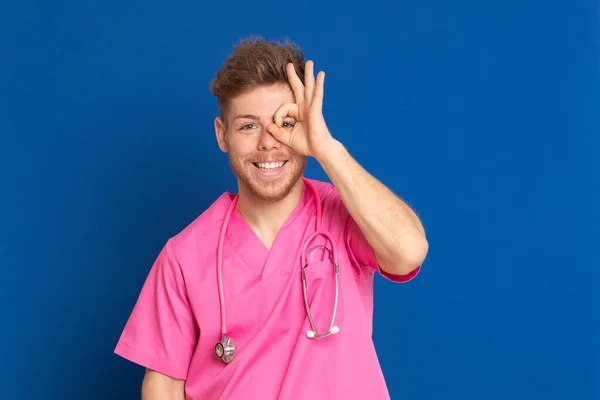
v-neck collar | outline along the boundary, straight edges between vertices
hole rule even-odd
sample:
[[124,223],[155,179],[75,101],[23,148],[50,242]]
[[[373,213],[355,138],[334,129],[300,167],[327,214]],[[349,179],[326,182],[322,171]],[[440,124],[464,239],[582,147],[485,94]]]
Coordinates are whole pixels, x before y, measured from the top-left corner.
[[[286,237],[287,231],[296,219],[305,209],[309,201],[315,201],[311,197],[310,190],[305,183],[300,201],[296,207],[278,231],[276,235],[270,250],[266,246],[239,212],[236,208],[232,214],[225,236],[226,240],[233,246],[236,252],[247,266],[254,271],[264,280],[276,274],[276,270],[281,267],[274,260],[281,259],[284,255],[287,249]],[[229,199],[233,198],[230,194]]]

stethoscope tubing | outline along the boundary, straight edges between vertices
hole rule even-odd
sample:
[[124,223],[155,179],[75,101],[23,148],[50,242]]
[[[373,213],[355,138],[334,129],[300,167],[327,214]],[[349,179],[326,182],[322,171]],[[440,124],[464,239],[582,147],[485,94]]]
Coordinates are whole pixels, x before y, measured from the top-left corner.
[[[303,288],[304,304],[312,330],[307,331],[307,337],[311,338],[320,337],[325,337],[339,332],[339,328],[334,325],[337,310],[339,293],[339,267],[337,255],[337,248],[332,236],[329,232],[321,231],[322,208],[319,195],[313,184],[303,177],[304,183],[311,189],[315,201],[316,209],[316,229],[304,242],[301,254],[301,271]],[[305,269],[308,265],[308,259],[312,251],[320,247],[324,248],[328,253],[333,264],[335,279],[334,307],[331,322],[328,330],[324,333],[318,332],[308,303],[308,298]],[[239,195],[236,195],[233,199],[226,212],[220,231],[217,248],[217,274],[219,297],[221,320],[221,333],[222,339],[217,345],[221,353],[226,348],[226,356],[218,356],[228,362],[233,359],[235,352],[235,347],[231,339],[227,337],[227,321],[224,292],[223,283],[223,250],[226,232],[231,218],[239,199]],[[308,250],[308,245],[319,235],[325,236],[330,243],[331,250],[328,249],[326,245],[317,245]]]
[[217,249],[217,273],[218,277],[219,299],[220,303],[221,325],[221,331],[222,335],[226,335],[227,331],[226,322],[227,321],[225,304],[222,271],[223,259],[223,248],[226,231],[232,214],[237,204],[239,196],[235,196],[230,205],[225,215],[225,218],[222,224]]

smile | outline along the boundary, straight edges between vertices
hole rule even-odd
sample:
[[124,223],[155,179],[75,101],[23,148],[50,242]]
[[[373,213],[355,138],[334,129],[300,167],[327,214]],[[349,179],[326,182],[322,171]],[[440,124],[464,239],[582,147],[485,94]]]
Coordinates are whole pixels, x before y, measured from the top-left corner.
[[282,161],[278,162],[260,163],[254,163],[252,164],[261,170],[266,171],[268,172],[277,170],[283,167],[287,162],[288,161]]

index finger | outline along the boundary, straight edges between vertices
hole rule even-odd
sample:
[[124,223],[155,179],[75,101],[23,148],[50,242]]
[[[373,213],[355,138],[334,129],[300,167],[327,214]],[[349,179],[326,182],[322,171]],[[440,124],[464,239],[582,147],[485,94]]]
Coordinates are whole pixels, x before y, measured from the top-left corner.
[[296,99],[296,103],[300,103],[304,98],[304,86],[301,81],[297,74],[293,63],[288,63],[286,67],[288,79],[294,93]]

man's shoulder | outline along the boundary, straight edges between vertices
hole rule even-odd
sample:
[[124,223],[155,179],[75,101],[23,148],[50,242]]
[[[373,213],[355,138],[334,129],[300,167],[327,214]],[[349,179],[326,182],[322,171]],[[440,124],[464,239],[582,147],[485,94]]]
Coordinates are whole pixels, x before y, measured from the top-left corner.
[[196,250],[200,248],[211,248],[217,242],[219,231],[227,210],[232,201],[232,195],[226,192],[221,195],[207,208],[191,222],[179,232],[170,238],[171,247],[177,255],[192,249]]
[[306,179],[314,186],[318,193],[321,198],[321,202],[329,198],[338,196],[337,190],[335,188],[332,183],[326,181],[309,178]]
[[337,207],[341,200],[339,194],[337,190],[331,182],[321,180],[313,179],[308,179],[310,183],[314,186],[318,193],[321,201],[322,206],[325,208],[333,207]]

